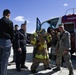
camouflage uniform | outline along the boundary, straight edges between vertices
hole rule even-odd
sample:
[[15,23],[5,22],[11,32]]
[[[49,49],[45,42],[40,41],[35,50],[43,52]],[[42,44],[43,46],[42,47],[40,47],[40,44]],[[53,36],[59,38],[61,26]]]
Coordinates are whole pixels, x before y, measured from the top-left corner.
[[[31,65],[31,70],[36,70],[39,65],[39,63],[43,62],[44,64],[44,66],[47,70],[49,66],[49,58],[47,48],[47,42],[49,42],[48,38],[51,39],[51,35],[50,38],[46,36],[48,35],[46,33],[44,34],[40,33],[34,38],[33,37],[32,42],[34,42],[34,44],[36,48],[36,52],[34,57],[32,67]],[[34,39],[36,39],[37,40],[33,40]]]
[[[73,70],[73,68],[71,60],[71,56],[69,52],[70,48],[71,50],[71,44],[70,37],[70,33],[66,31],[64,31],[59,37],[59,41],[57,45],[58,49],[56,61],[57,67],[60,67],[62,60],[62,55],[64,57],[64,61],[65,61],[67,68],[68,66],[69,71],[72,70]],[[67,53],[64,53],[64,49],[65,50],[69,51]]]

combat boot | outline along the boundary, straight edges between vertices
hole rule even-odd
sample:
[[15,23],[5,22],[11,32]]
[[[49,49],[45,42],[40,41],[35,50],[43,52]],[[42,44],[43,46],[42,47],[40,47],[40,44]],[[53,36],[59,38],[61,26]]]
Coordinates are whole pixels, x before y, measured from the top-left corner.
[[69,75],[74,75],[73,71],[71,69],[69,72]]
[[54,71],[57,72],[55,71],[60,71],[61,70],[60,67],[56,67],[56,68],[52,70]]
[[45,68],[46,69],[51,69],[50,65],[49,67]]
[[32,73],[37,73],[37,71],[35,70],[31,70]]

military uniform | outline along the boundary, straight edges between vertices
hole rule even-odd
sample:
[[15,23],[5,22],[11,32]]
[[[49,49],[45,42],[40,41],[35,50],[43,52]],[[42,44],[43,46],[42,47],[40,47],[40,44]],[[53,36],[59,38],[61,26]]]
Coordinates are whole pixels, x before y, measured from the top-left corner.
[[[65,60],[66,65],[71,73],[71,70],[73,73],[73,66],[71,60],[71,56],[69,51],[71,48],[70,34],[69,32],[65,31],[64,31],[60,34],[59,39],[59,41],[57,45],[58,49],[57,54],[56,58],[57,56],[56,61],[57,67],[60,68],[62,60],[62,55],[64,58],[64,62]],[[67,50],[67,53],[64,53],[64,50]],[[53,69],[56,70],[58,69]],[[69,75],[71,75],[70,73]]]
[[[47,35],[41,33],[38,33],[38,35],[31,40],[34,41],[32,42],[35,46],[36,47],[36,52],[34,56],[33,63],[31,67],[31,70],[32,72],[36,72],[36,70],[39,65],[39,63],[43,62],[44,63],[44,66],[46,69],[50,69],[50,67],[49,67],[49,56],[48,56],[48,51],[47,51],[47,42],[49,42],[48,38],[47,38]],[[33,42],[34,42],[34,43]]]

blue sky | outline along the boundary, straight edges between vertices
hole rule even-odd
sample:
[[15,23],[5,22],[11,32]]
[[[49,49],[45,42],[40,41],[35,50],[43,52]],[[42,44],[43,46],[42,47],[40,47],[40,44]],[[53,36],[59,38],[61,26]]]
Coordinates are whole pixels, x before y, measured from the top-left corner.
[[70,8],[76,8],[76,0],[0,0],[0,17],[1,19],[2,15],[4,9],[9,9],[11,11],[11,15],[10,19],[13,21],[14,25],[17,24],[19,25],[20,28],[20,26],[26,19],[27,23],[27,32],[30,33],[31,31],[31,33],[35,31],[36,25],[36,17],[38,17],[41,21],[42,22],[46,20],[51,19],[51,18],[59,16],[59,17],[65,14],[65,11]]

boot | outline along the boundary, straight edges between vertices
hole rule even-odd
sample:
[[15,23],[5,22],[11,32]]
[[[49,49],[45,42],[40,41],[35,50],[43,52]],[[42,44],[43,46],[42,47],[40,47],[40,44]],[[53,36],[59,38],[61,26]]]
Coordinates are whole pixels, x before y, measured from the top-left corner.
[[52,70],[54,71],[57,72],[55,71],[60,71],[61,70],[60,67],[56,67],[56,68]]
[[51,69],[50,65],[49,67],[45,68],[46,69]]
[[24,65],[21,65],[21,68],[23,68],[27,69],[28,67]]
[[73,70],[70,70],[69,73],[69,75],[74,75]]
[[16,68],[16,69],[19,73],[21,70],[20,68]]
[[38,71],[34,70],[31,70],[32,73],[36,73]]

